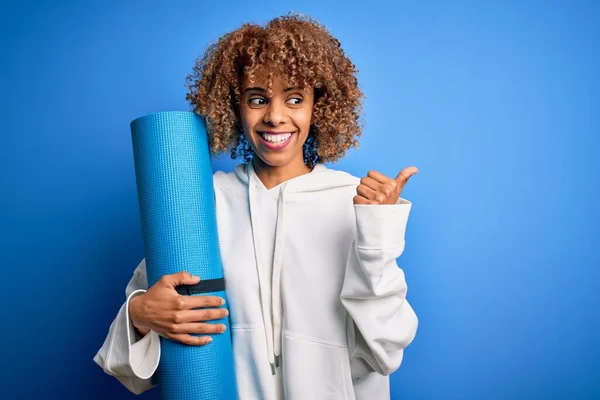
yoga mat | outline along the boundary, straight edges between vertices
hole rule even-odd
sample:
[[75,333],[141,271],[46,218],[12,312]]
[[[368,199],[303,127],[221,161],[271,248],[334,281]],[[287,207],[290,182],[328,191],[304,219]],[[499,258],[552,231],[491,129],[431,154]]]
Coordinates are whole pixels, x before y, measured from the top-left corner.
[[[201,117],[191,112],[171,111],[151,114],[138,118],[131,122],[131,126],[136,180],[149,287],[164,275],[184,271],[200,276],[202,280],[223,278],[222,263],[219,249],[212,173],[206,132]],[[228,327],[224,334],[212,335],[214,341],[205,347],[189,346],[161,337],[161,355],[156,377],[161,398],[171,400],[234,400],[238,397],[236,388],[229,320],[225,318],[211,323],[223,323]],[[225,297],[225,291],[204,294]]]

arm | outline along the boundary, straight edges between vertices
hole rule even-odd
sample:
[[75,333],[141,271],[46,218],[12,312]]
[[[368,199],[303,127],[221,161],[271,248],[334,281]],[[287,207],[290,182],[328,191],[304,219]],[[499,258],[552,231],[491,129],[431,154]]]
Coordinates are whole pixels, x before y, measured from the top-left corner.
[[341,300],[351,318],[348,325],[349,349],[351,358],[359,362],[352,363],[367,370],[353,374],[363,375],[367,372],[374,371],[387,376],[398,369],[403,357],[403,349],[411,343],[415,336],[418,324],[417,317],[406,299],[407,287],[403,271],[396,265],[396,260],[404,251],[404,236],[411,205],[407,200],[400,199],[395,205],[355,205],[357,230],[355,239],[348,258],[345,279],[341,294]]
[[155,386],[150,379],[158,366],[160,355],[160,342],[158,334],[152,331],[142,337],[137,334],[129,316],[129,303],[132,298],[146,292],[148,288],[146,273],[145,259],[140,262],[126,288],[126,300],[110,326],[108,334],[102,346],[94,357],[94,361],[108,374],[115,377],[129,390],[135,394],[139,394]]
[[[224,306],[224,299],[216,296],[183,296],[176,291],[176,287],[182,285],[193,285],[199,283],[200,278],[185,271],[164,275],[148,289],[145,258],[137,267],[126,289],[127,299],[111,325],[108,335],[102,347],[93,360],[108,374],[114,376],[133,393],[139,394],[155,386],[152,379],[160,360],[160,336],[188,345],[202,346],[211,342],[210,334],[222,334],[225,330],[225,325],[205,322],[224,318],[229,314]],[[133,320],[140,331],[146,333],[142,338],[137,334]]]

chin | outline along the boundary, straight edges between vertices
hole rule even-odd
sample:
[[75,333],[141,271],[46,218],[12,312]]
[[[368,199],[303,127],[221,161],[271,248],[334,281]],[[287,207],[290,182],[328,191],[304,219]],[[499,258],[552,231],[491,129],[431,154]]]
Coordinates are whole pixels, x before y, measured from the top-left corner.
[[263,163],[272,167],[280,167],[288,165],[292,162],[293,158],[288,155],[282,154],[261,154],[255,152],[255,156],[259,158]]

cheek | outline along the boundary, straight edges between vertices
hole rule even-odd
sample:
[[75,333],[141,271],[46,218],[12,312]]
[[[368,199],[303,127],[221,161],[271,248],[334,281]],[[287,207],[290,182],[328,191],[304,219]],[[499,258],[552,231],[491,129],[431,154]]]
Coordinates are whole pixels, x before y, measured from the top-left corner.
[[307,135],[309,130],[310,130],[310,126],[312,123],[312,112],[308,113],[305,113],[302,115],[297,119],[298,123],[303,131],[303,133]]
[[256,122],[256,118],[253,118],[253,117],[252,113],[251,113],[246,110],[242,109],[241,111],[240,109],[240,120],[242,128],[244,133],[247,137],[251,135],[252,129]]
[[312,125],[314,119],[314,115],[315,109],[314,104],[311,100],[310,102],[310,106],[305,110],[304,114],[304,118],[305,124],[309,126]]
[[243,133],[247,136],[250,130],[249,128],[249,124],[247,119],[243,118],[241,118],[241,124],[243,131]]

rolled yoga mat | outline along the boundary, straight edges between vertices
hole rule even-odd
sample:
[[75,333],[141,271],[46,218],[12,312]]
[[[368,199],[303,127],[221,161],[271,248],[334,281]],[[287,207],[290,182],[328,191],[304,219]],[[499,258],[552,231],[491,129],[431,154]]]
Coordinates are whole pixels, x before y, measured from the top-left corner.
[[[156,113],[141,117],[131,122],[131,127],[137,188],[148,279],[148,286],[152,285],[164,275],[184,271],[201,277],[200,285],[208,280],[223,279],[222,263],[219,249],[212,173],[206,132],[201,117],[191,112],[173,111]],[[229,321],[225,319],[209,323],[224,323],[227,327],[226,333],[213,335],[213,342],[205,346],[189,346],[161,337],[161,355],[156,377],[161,398],[171,400],[234,400],[238,398],[235,379]],[[191,294],[215,295],[225,298],[225,290]],[[213,286],[210,290],[218,290]]]

